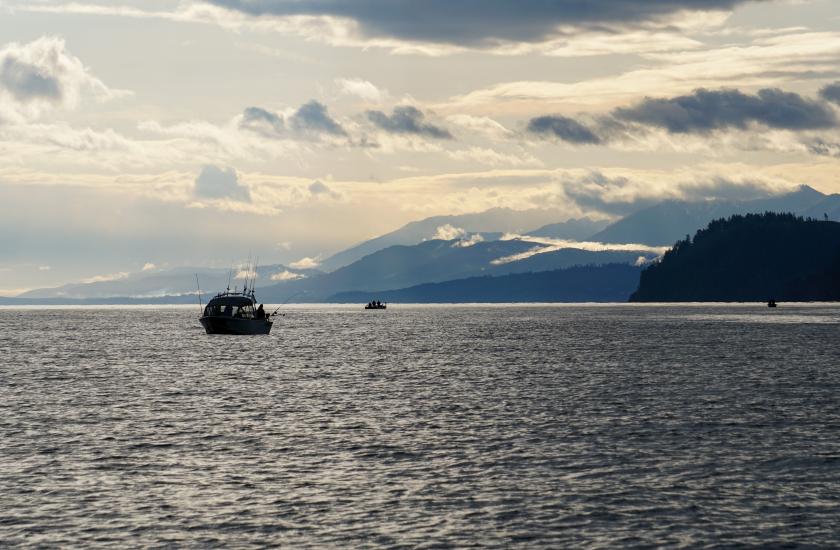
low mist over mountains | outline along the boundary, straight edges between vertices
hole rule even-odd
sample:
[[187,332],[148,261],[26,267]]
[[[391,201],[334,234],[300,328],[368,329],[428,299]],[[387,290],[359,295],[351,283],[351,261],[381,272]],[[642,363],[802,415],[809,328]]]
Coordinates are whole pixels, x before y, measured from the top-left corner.
[[[33,290],[21,294],[18,298],[31,299],[56,299],[65,298],[74,300],[119,297],[141,299],[154,299],[166,296],[195,295],[197,291],[195,275],[198,275],[202,290],[215,292],[228,286],[242,288],[245,274],[238,270],[195,267],[185,267],[162,270],[145,271],[133,274],[116,274],[113,279],[108,280],[69,284],[54,288]],[[257,270],[259,285],[273,284],[278,281],[308,277],[319,272],[312,270],[291,268],[281,265],[260,266]]]
[[[260,267],[257,273],[258,297],[266,302],[334,300],[336,296],[369,296],[375,292],[397,297],[446,296],[452,301],[454,289],[462,289],[464,297],[477,295],[466,290],[466,285],[475,284],[485,289],[482,294],[504,302],[503,285],[510,284],[509,300],[524,296],[520,287],[546,278],[503,277],[514,274],[553,272],[559,286],[572,279],[558,271],[577,266],[597,266],[610,264],[641,265],[661,255],[666,247],[706,226],[711,220],[736,214],[754,212],[790,212],[807,217],[840,219],[840,195],[827,196],[805,185],[792,193],[745,201],[668,201],[639,210],[607,226],[607,221],[585,218],[543,224],[554,215],[546,210],[517,211],[502,209],[460,216],[438,216],[407,224],[399,229],[335,254],[316,269],[294,269],[280,264]],[[198,273],[204,293],[214,293],[227,287],[230,269],[179,268],[118,275],[109,278],[26,292],[13,302],[47,300],[88,300],[98,303],[114,298],[154,302],[180,302],[196,293],[194,274]],[[244,274],[233,273],[230,285],[241,288]],[[567,296],[559,288],[547,295]],[[452,282],[452,284],[432,288],[424,285]],[[406,290],[422,285],[423,291]],[[597,273],[620,273],[615,269]]]
[[[480,233],[484,240],[495,240],[505,233],[525,233],[534,228],[556,221],[556,213],[550,210],[528,210],[520,211],[504,208],[497,208],[482,212],[459,215],[436,216],[409,223],[393,232],[371,239],[334,255],[323,261],[319,267],[325,271],[331,271],[350,264],[367,255],[393,245],[415,245],[427,240],[438,239],[448,240],[469,234]],[[562,238],[576,239],[579,233],[570,234]]]

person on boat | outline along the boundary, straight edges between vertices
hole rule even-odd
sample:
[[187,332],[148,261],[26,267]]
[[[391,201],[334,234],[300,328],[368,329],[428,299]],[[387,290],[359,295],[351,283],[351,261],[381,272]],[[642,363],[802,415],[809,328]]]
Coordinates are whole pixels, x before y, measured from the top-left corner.
[[263,304],[260,304],[256,312],[256,319],[265,319],[265,313]]
[[376,307],[381,307],[381,303],[380,301],[376,301]]

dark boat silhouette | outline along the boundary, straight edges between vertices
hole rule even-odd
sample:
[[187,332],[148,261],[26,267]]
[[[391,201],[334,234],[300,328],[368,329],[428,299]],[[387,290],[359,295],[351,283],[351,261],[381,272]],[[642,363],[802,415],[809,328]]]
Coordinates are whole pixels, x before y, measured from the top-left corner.
[[366,303],[365,309],[368,310],[380,309],[382,310],[387,309],[387,304],[384,304],[378,301],[372,301],[367,304]]
[[777,304],[775,300],[774,299],[770,299],[767,304],[768,307],[773,308],[777,307]]
[[262,304],[258,308],[253,289],[249,291],[235,292],[226,291],[218,294],[210,300],[204,310],[200,321],[207,334],[227,334],[244,335],[269,334],[273,324],[270,319],[272,315],[264,312]]

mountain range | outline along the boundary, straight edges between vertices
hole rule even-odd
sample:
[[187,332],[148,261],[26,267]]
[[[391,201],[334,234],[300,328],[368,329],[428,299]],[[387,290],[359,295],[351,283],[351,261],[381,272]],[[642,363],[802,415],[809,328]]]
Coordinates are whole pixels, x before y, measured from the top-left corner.
[[801,186],[798,190],[786,194],[757,199],[740,201],[666,201],[631,214],[592,235],[590,240],[607,243],[640,243],[654,246],[671,245],[705,227],[713,220],[740,214],[770,212],[791,213],[808,218],[823,219],[827,215],[830,220],[840,221],[840,194],[826,195],[808,186]]
[[[546,210],[518,211],[503,209],[458,216],[437,216],[410,223],[390,233],[364,242],[329,258],[317,269],[296,269],[278,264],[259,267],[257,282],[260,298],[266,302],[327,300],[343,292],[383,293],[450,281],[562,270],[575,266],[594,266],[619,263],[627,265],[648,262],[660,253],[649,247],[666,247],[704,227],[713,219],[751,212],[790,212],[804,217],[840,219],[840,195],[825,195],[805,185],[794,192],[747,201],[667,201],[637,211],[607,226],[608,221],[586,218],[547,223],[555,214]],[[185,268],[117,275],[109,280],[91,281],[29,291],[8,302],[35,301],[86,300],[99,303],[115,297],[130,301],[181,302],[184,296],[195,296],[195,273],[205,293],[227,288],[230,269]],[[230,284],[241,287],[242,281],[234,275]],[[525,283],[523,279],[504,279],[513,284]],[[504,234],[519,234],[515,239]]]

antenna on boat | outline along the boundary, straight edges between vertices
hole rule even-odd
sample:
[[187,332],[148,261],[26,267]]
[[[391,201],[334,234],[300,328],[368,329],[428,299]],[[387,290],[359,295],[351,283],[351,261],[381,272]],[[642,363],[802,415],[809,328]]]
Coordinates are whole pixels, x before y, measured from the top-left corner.
[[259,257],[256,257],[252,275],[251,288],[251,292],[254,293],[257,276],[257,271],[259,259]]
[[229,275],[226,289],[228,293],[230,290],[230,285],[232,274],[233,269],[232,266],[229,270]]
[[197,272],[195,275],[198,291],[198,298],[200,307],[200,311],[203,311],[203,306],[200,287],[199,280]]
[[248,258],[245,268],[245,280],[243,288],[243,293],[247,293],[248,286],[250,283],[251,256],[250,251]]

